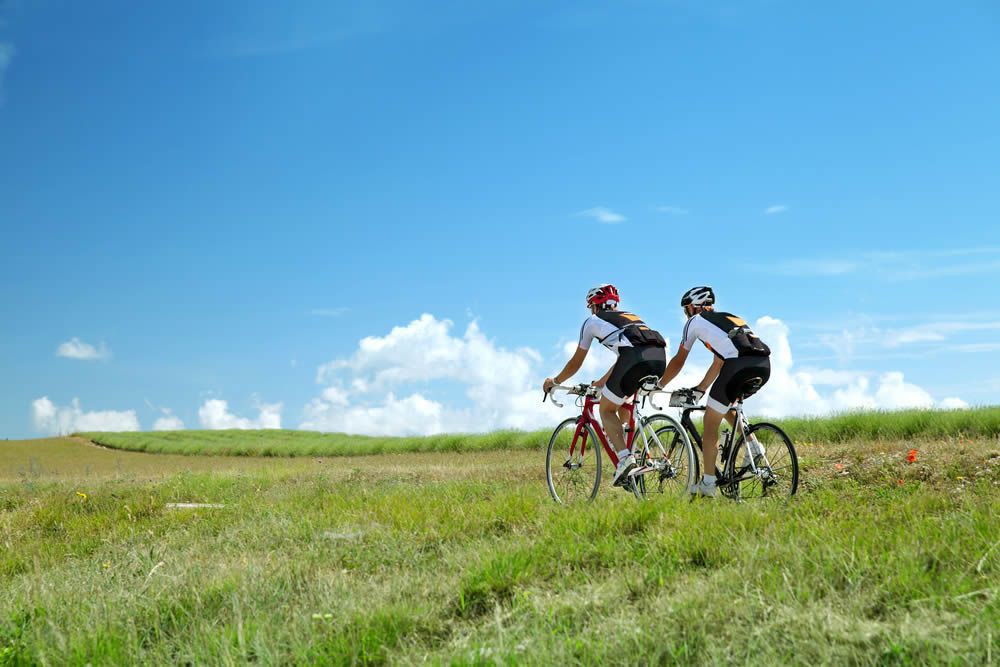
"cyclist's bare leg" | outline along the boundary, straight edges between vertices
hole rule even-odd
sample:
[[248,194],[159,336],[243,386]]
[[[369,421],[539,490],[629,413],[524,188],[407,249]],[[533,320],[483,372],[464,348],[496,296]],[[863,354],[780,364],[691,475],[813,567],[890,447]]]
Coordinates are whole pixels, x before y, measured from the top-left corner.
[[625,440],[623,430],[623,419],[620,415],[619,411],[627,415],[626,411],[622,407],[617,405],[604,396],[602,396],[600,401],[599,408],[604,431],[614,447],[616,452],[620,452],[626,449]]
[[704,474],[710,476],[715,476],[716,472],[716,460],[718,453],[718,444],[719,428],[723,418],[729,419],[728,415],[716,411],[711,408],[706,408],[704,416],[703,455],[703,462]]

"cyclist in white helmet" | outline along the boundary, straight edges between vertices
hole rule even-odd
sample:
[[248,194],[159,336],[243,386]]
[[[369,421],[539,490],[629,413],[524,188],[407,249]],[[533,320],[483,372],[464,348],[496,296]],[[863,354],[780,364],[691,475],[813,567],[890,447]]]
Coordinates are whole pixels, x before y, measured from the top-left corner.
[[637,391],[641,378],[648,376],[660,376],[666,367],[665,341],[659,333],[651,329],[636,315],[618,310],[619,294],[614,285],[604,284],[589,290],[586,303],[592,314],[582,325],[578,348],[562,370],[553,378],[547,378],[542,386],[546,393],[555,385],[566,381],[580,369],[594,339],[618,355],[616,362],[602,378],[592,384],[602,388],[599,410],[605,432],[618,453],[619,462],[612,481],[618,485],[635,465],[634,457],[626,446],[623,428],[626,412],[619,410],[625,400]]
[[670,361],[660,381],[662,387],[675,378],[682,368],[694,343],[699,340],[716,356],[703,380],[696,387],[685,390],[691,394],[692,402],[697,402],[711,386],[705,412],[703,442],[704,476],[692,491],[697,495],[714,496],[716,489],[715,474],[719,427],[723,418],[734,425],[735,415],[730,408],[738,398],[751,396],[770,378],[769,348],[751,330],[744,319],[730,313],[714,311],[715,295],[711,287],[699,286],[689,290],[681,297],[681,306],[688,318],[677,353]]

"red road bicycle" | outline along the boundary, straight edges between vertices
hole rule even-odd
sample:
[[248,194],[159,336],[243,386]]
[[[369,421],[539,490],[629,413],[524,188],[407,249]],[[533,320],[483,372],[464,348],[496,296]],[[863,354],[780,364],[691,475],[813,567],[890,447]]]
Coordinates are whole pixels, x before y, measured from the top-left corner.
[[[626,444],[636,457],[636,467],[621,485],[639,498],[654,494],[685,494],[696,481],[698,466],[690,440],[683,426],[670,416],[660,413],[645,416],[641,413],[646,397],[658,391],[655,377],[642,382],[639,390],[623,405],[629,416],[625,429]],[[546,457],[546,478],[550,494],[557,503],[569,504],[594,500],[599,490],[602,472],[601,449],[606,453],[613,467],[617,467],[618,457],[593,411],[599,402],[597,389],[586,383],[574,386],[555,385],[545,397],[550,397],[555,405],[562,407],[553,394],[560,390],[577,397],[576,403],[581,409],[581,415],[566,420],[558,425],[549,440]]]

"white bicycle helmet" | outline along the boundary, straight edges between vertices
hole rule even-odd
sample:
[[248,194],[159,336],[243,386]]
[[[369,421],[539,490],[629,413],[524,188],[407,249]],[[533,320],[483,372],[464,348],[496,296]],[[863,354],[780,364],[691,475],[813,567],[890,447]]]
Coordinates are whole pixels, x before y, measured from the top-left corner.
[[701,307],[714,305],[715,301],[715,295],[713,289],[709,286],[699,286],[690,289],[681,297],[681,306],[685,307],[689,305],[697,306]]

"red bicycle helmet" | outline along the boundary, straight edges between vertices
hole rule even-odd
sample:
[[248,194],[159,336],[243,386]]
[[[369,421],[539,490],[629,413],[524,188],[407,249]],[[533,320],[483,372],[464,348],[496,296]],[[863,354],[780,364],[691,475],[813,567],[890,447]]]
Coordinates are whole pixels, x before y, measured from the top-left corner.
[[609,302],[614,302],[616,306],[620,302],[619,294],[615,286],[608,284],[604,284],[588,290],[586,301],[588,307],[607,304]]

